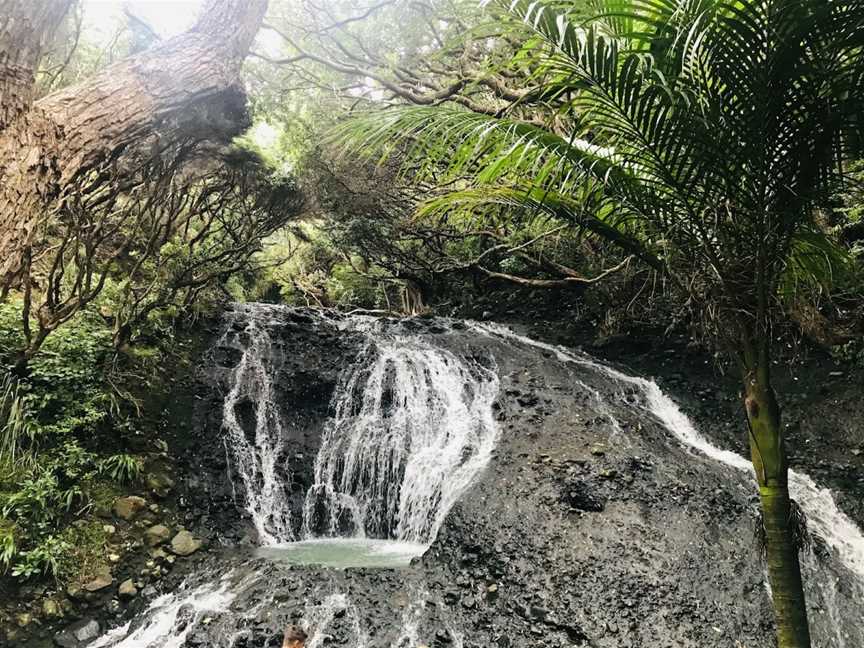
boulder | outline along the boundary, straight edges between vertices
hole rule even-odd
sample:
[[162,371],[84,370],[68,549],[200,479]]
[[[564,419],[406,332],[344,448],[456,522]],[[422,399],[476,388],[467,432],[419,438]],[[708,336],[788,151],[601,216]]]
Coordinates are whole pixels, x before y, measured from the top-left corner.
[[168,542],[171,538],[172,534],[170,529],[163,525],[158,524],[149,528],[145,531],[144,538],[145,542],[148,547],[155,547]]
[[118,596],[123,599],[130,599],[135,597],[139,593],[132,579],[127,579],[121,583],[118,589]]
[[171,549],[174,554],[181,556],[187,556],[195,552],[202,547],[202,541],[194,537],[192,533],[184,529],[178,532],[171,541]]
[[42,612],[45,617],[51,619],[59,618],[63,616],[63,612],[59,603],[54,598],[45,598],[42,602]]
[[147,474],[145,481],[146,486],[156,495],[163,498],[166,497],[174,486],[174,482],[167,474],[159,472],[156,472]]
[[54,635],[54,643],[62,648],[77,648],[81,645],[93,640],[100,634],[100,627],[98,622],[92,619],[83,619],[71,625],[61,632]]
[[134,519],[138,512],[147,508],[147,503],[144,498],[136,496],[128,496],[117,499],[114,504],[113,510],[115,515],[120,518],[127,521]]
[[79,600],[84,597],[84,592],[81,583],[73,582],[68,585],[66,589],[66,593],[68,597],[74,600]]
[[82,585],[83,589],[89,592],[94,592],[102,590],[113,584],[114,580],[111,574],[110,569],[106,567],[103,567],[98,570],[93,578]]

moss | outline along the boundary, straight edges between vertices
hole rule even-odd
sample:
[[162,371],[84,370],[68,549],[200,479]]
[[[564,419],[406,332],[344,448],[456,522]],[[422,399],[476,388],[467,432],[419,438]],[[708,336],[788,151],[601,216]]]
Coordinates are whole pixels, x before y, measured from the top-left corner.
[[111,511],[113,504],[116,499],[125,494],[116,482],[100,480],[92,483],[88,489],[88,493],[91,504],[91,509],[96,515],[103,514],[107,514]]
[[67,558],[62,561],[60,579],[67,581],[72,581],[94,573],[101,566],[105,564],[105,550],[110,538],[104,527],[104,523],[98,519],[91,518],[80,520],[66,529],[60,536],[73,548]]

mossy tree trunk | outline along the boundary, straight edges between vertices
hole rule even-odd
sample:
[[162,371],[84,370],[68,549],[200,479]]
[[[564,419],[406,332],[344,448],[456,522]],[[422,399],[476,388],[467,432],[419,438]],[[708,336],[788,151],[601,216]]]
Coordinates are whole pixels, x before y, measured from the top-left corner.
[[811,644],[799,559],[799,547],[796,541],[795,527],[796,523],[788,488],[788,465],[781,423],[781,412],[771,383],[768,344],[766,340],[755,353],[745,353],[744,384],[744,398],[749,427],[749,437],[752,460],[759,488],[765,535],[765,543],[768,571],[773,600],[779,648],[810,648]]

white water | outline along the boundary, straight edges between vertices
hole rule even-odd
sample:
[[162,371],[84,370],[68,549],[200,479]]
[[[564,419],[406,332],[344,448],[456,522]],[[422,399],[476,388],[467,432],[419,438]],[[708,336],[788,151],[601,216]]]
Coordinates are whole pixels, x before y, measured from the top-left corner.
[[448,511],[487,463],[499,435],[491,407],[500,386],[495,368],[432,345],[419,335],[391,333],[377,320],[365,316],[338,321],[340,328],[361,333],[368,339],[365,348],[343,373],[332,399],[333,416],[325,423],[322,441],[314,466],[314,483],[307,493],[302,521],[292,521],[288,497],[291,477],[284,459],[291,454],[291,434],[279,412],[291,405],[279,402],[274,386],[282,358],[269,330],[283,324],[286,308],[261,304],[242,304],[227,315],[227,330],[216,346],[235,349],[241,356],[229,379],[230,387],[223,404],[223,430],[231,468],[243,481],[246,507],[264,546],[283,546],[296,541],[299,530],[303,539],[346,537],[395,540],[405,543],[403,549],[420,553],[431,543]]
[[[850,632],[842,631],[842,620],[851,618],[838,601],[838,590],[842,587],[849,590],[844,598],[857,607],[857,617],[864,618],[864,533],[837,505],[829,489],[820,487],[806,474],[790,470],[789,477],[790,494],[806,513],[809,528],[832,550],[832,554],[852,575],[851,581],[844,582],[831,570],[818,563],[813,556],[806,556],[802,561],[802,568],[810,577],[809,582],[819,593],[821,609],[817,610],[829,617],[827,634],[833,634],[835,643],[829,644],[834,648],[862,648],[864,640],[864,620]],[[501,325],[473,322],[471,328],[491,337],[499,337],[551,352],[561,361],[579,365],[606,376],[619,383],[636,387],[642,394],[644,405],[638,405],[652,414],[684,445],[711,459],[755,478],[751,462],[736,453],[716,447],[705,438],[671,398],[666,395],[654,381],[639,377],[630,376],[581,354],[575,353],[563,347],[542,343],[520,335]]]
[[[347,566],[360,557],[389,567],[391,559],[402,564],[428,547],[448,510],[488,461],[499,434],[491,410],[499,388],[496,371],[411,335],[391,335],[361,320],[346,325],[369,334],[369,345],[340,382],[315,470],[316,484],[310,491],[303,522],[308,535],[321,526],[327,535],[350,534],[350,538],[316,538],[263,549],[282,553],[290,563]],[[283,521],[291,532],[278,465],[289,436],[278,415],[271,375],[280,361],[273,349],[266,327],[280,324],[278,307],[239,307],[232,316],[236,338],[226,334],[221,343],[242,352],[226,402],[226,439],[238,472],[251,495],[246,503],[264,541],[276,545],[290,537],[276,522]],[[825,648],[862,648],[864,628],[857,624],[864,595],[864,540],[860,530],[836,505],[829,490],[819,488],[807,475],[792,473],[792,492],[833,554],[830,563],[821,563],[811,556],[804,559],[805,578],[819,596],[810,598],[812,618]],[[158,597],[140,617],[142,624],[119,627],[94,643],[94,648],[180,648],[195,629],[224,621],[227,632],[208,631],[213,648],[232,648],[239,638],[252,639],[251,630],[238,630],[237,618],[255,620],[276,605],[280,591],[266,584],[266,595],[246,610],[231,610],[235,595],[261,583],[251,573],[242,581],[229,574],[216,582]],[[472,324],[478,332],[554,353],[559,360],[605,377],[641,395],[637,403],[626,402],[656,417],[684,447],[729,467],[744,489],[753,472],[747,459],[711,445],[653,381],[630,376],[563,348],[536,342],[495,325]],[[307,648],[325,648],[331,633],[349,626],[352,648],[366,648],[371,641],[358,610],[346,593],[336,591],[305,606],[302,624],[310,636]],[[428,593],[416,591],[395,626],[401,630],[389,648],[415,648],[422,643]],[[252,399],[255,427],[253,440],[243,431],[234,406]],[[574,378],[600,404],[614,434],[624,435],[611,409],[598,390]],[[462,647],[462,636],[450,628],[454,648]],[[377,533],[397,541],[363,538]]]
[[[210,628],[206,635],[208,648],[232,648],[242,640],[248,646],[250,641],[259,641],[250,628],[256,624],[243,622],[269,616],[270,612],[278,608],[278,590],[271,588],[254,604],[241,610],[232,609],[232,605],[240,594],[251,589],[260,589],[263,580],[253,572],[240,579],[232,571],[220,579],[192,588],[182,587],[176,592],[162,595],[151,602],[146,610],[139,615],[140,624],[134,627],[132,621],[105,634],[88,648],[183,648],[191,635],[200,629]],[[328,645],[337,619],[342,630],[348,625],[352,648],[368,648],[371,639],[363,626],[361,614],[348,595],[336,591],[315,602],[306,602],[300,624],[309,636],[305,648],[321,648]],[[432,598],[424,588],[412,586],[410,598],[398,623],[399,632],[389,648],[415,648],[429,643],[423,641],[421,628],[426,619],[428,602]],[[450,648],[463,648],[462,636],[445,620],[452,640]]]
[[[327,645],[332,624],[339,616],[346,615],[352,628],[353,648],[366,648],[370,640],[361,623],[361,616],[352,601],[347,595],[338,592],[328,596],[322,602],[312,605],[307,605],[303,615],[303,627],[309,635],[306,648],[320,648]],[[432,644],[429,640],[424,640],[421,629],[427,614],[427,601],[432,600],[428,591],[421,587],[411,587],[410,600],[406,606],[399,624],[400,632],[389,648],[419,648]],[[450,639],[448,648],[463,648],[464,642],[462,634],[454,630],[451,624],[447,623]]]
[[315,466],[315,482],[308,492],[304,513],[304,537],[348,535],[356,537],[392,538],[416,544],[431,543],[447,512],[488,462],[498,436],[498,428],[492,416],[492,404],[498,392],[498,379],[495,371],[459,357],[445,349],[432,347],[417,338],[401,336],[375,336],[337,389],[333,418],[327,423]]
[[307,606],[304,612],[304,629],[309,636],[307,642],[307,648],[319,648],[327,642],[330,636],[328,630],[338,615],[346,614],[351,623],[356,648],[364,648],[368,641],[368,637],[362,627],[358,613],[349,598],[344,593],[335,593],[328,596],[320,603]]
[[232,574],[227,574],[221,580],[203,585],[187,591],[182,587],[176,592],[164,594],[151,602],[146,612],[146,622],[132,630],[132,621],[109,632],[90,644],[90,648],[181,648],[185,643],[187,636],[200,624],[208,624],[213,618],[227,611],[230,604],[234,599],[236,590],[232,585]]
[[[233,470],[240,476],[244,484],[245,504],[261,540],[267,545],[294,540],[284,481],[277,470],[287,439],[274,390],[273,374],[278,367],[279,360],[268,332],[268,326],[278,325],[278,307],[256,304],[238,304],[228,316],[228,329],[217,345],[241,351],[241,359],[232,372],[230,390],[225,396],[223,406],[223,428],[226,446]],[[238,417],[238,409],[243,406],[250,408],[254,415],[254,436],[250,440]],[[235,334],[238,327],[243,329],[242,337]]]

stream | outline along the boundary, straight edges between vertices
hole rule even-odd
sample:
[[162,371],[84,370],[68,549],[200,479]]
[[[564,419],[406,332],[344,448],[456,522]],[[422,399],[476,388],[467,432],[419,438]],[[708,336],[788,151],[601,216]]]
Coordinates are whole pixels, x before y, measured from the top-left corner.
[[[358,339],[358,352],[347,358],[330,397],[328,415],[320,426],[316,456],[302,459],[306,477],[288,468],[296,433],[280,393],[286,355],[279,336],[290,308],[262,304],[243,304],[226,313],[224,330],[214,347],[236,351],[222,402],[221,434],[238,505],[253,528],[257,546],[252,554],[223,555],[219,573],[195,573],[177,590],[160,595],[135,617],[96,640],[94,648],[176,648],[203,645],[226,648],[279,645],[278,626],[285,621],[300,623],[309,635],[307,648],[336,645],[357,648],[471,647],[485,645],[472,625],[477,602],[454,607],[452,591],[431,586],[431,561],[444,560],[437,540],[462,502],[483,508],[477,485],[502,461],[507,445],[521,434],[504,428],[498,404],[509,395],[522,358],[536,358],[585,397],[572,407],[589,419],[604,443],[623,453],[636,444],[657,444],[634,436],[635,421],[651,421],[665,437],[664,444],[676,445],[690,455],[691,471],[724,471],[737,502],[753,499],[752,467],[747,459],[712,445],[654,381],[626,374],[581,353],[531,340],[497,324],[433,319],[420,326],[364,316],[315,315],[315,325]],[[818,547],[802,559],[816,647],[854,648],[864,647],[864,538],[860,529],[837,506],[831,494],[803,473],[791,473],[792,494],[805,511]],[[633,646],[607,632],[593,640],[545,616],[529,629],[546,642],[535,645]],[[743,551],[749,540],[721,540],[721,552]],[[387,606],[366,600],[364,589],[378,587]],[[718,631],[716,646],[735,646],[736,639]],[[768,599],[767,585],[753,596],[763,607]],[[493,602],[496,595],[491,586],[482,595]],[[653,449],[661,456],[668,452],[665,445]]]

